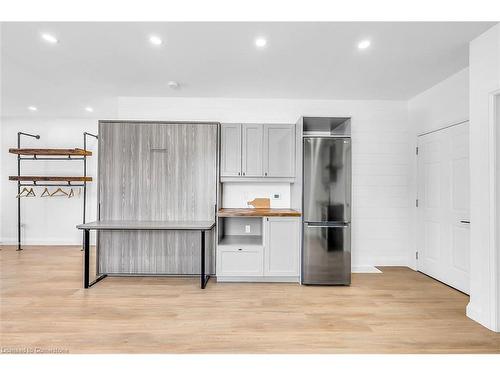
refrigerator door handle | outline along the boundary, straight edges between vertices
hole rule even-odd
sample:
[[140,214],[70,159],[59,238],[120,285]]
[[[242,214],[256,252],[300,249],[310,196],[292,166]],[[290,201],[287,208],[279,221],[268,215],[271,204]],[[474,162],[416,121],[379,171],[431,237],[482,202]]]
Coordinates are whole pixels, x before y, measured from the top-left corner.
[[321,223],[306,223],[308,227],[321,228],[340,228],[349,227],[350,223],[344,222],[346,223],[333,223],[329,224]]

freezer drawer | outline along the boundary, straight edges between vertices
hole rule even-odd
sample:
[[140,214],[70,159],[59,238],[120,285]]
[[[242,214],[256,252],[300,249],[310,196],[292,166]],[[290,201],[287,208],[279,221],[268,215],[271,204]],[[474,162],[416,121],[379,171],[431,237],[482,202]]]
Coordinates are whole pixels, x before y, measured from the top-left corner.
[[351,241],[350,224],[346,223],[330,224],[320,224],[304,223],[303,234],[302,275],[302,283],[313,285],[349,285],[351,282],[351,253],[350,255]]

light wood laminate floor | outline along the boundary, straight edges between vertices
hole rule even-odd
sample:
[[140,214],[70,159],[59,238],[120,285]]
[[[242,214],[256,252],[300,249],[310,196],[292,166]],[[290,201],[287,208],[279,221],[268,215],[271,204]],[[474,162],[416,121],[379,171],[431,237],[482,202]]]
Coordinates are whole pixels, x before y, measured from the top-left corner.
[[500,334],[496,334],[467,318],[464,311],[469,297],[428,277],[404,267],[383,267],[383,274],[354,274],[352,287],[316,287],[293,284],[223,284],[210,280],[206,290],[199,289],[199,278],[109,277],[88,290],[82,289],[82,254],[77,247],[27,247],[21,253],[4,246],[0,252],[1,262],[1,348],[31,348],[67,350],[73,353],[500,353]]

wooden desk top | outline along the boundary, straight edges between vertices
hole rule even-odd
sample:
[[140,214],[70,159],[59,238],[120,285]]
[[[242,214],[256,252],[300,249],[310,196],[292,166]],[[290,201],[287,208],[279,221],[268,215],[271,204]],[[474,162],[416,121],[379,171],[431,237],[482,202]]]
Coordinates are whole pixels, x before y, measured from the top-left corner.
[[271,217],[275,216],[284,217],[301,217],[301,212],[291,209],[261,208],[257,209],[253,208],[223,208],[218,211],[218,217],[262,217],[267,216]]
[[111,220],[109,221],[98,221],[77,225],[77,229],[102,230],[209,230],[215,226],[215,221],[138,221],[116,220]]

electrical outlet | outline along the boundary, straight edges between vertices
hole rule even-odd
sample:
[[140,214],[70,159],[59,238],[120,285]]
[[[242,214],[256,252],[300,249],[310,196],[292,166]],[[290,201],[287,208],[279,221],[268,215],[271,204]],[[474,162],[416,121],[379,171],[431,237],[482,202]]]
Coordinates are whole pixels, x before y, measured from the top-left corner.
[[251,233],[251,226],[249,225],[245,225],[245,233]]
[[277,200],[281,199],[281,195],[278,193],[273,193],[272,195],[272,199]]
[[244,201],[246,205],[246,207],[251,207],[247,202],[252,200],[251,197],[250,193],[246,191],[243,193],[244,199]]

